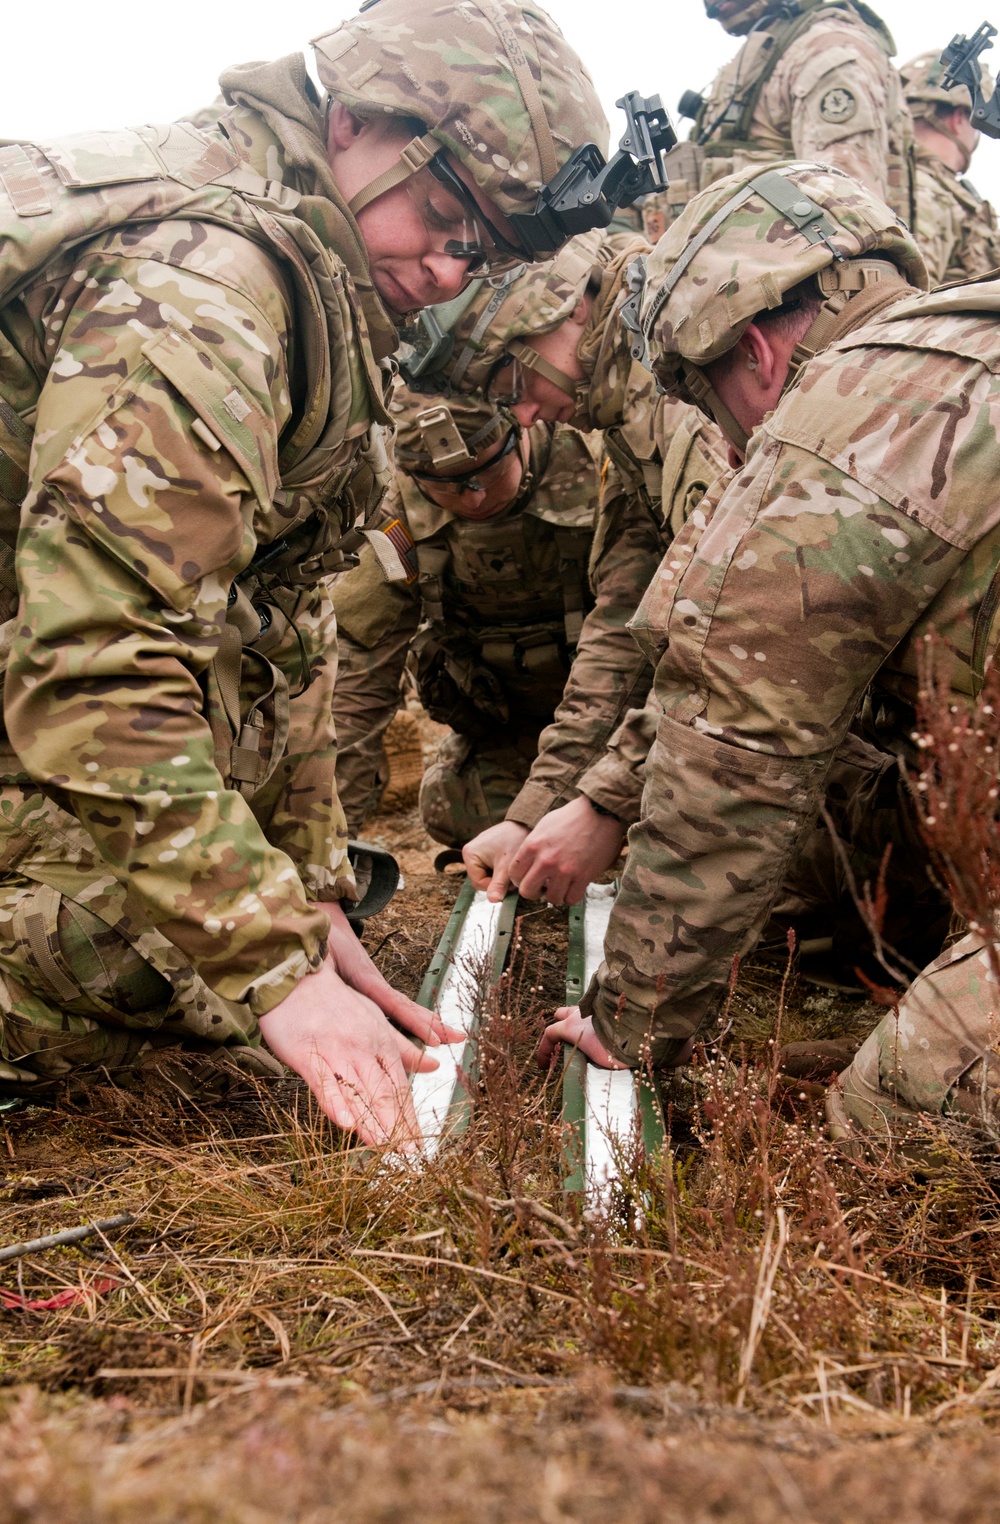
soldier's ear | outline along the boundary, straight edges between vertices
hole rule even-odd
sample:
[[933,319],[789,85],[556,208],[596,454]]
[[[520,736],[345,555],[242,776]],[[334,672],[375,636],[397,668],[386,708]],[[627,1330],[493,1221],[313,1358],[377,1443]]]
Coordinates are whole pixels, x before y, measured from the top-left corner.
[[354,115],[341,103],[333,101],[329,115],[328,144],[331,149],[343,151],[351,147],[364,129],[365,125],[364,121]]
[[752,322],[741,337],[737,346],[737,365],[747,372],[746,379],[751,391],[759,388],[762,392],[769,392],[776,378],[777,368],[780,362],[777,349],[763,329]]

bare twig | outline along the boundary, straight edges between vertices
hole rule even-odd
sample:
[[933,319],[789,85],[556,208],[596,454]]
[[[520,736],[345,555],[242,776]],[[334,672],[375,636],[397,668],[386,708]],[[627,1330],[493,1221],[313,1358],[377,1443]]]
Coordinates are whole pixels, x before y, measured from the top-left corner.
[[0,1250],[0,1263],[7,1262],[57,1247],[79,1243],[96,1234],[133,1224],[136,1219],[132,1213],[122,1213],[110,1219],[96,1221],[86,1225],[52,1234],[33,1240],[15,1244]]

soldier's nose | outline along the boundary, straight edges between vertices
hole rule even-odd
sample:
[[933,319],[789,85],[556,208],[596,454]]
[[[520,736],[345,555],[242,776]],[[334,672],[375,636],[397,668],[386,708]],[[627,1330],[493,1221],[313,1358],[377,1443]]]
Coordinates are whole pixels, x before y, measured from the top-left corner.
[[464,290],[469,281],[468,269],[470,260],[456,258],[451,255],[433,251],[425,256],[423,260],[424,269],[432,278],[437,289],[434,301],[441,302],[452,300]]

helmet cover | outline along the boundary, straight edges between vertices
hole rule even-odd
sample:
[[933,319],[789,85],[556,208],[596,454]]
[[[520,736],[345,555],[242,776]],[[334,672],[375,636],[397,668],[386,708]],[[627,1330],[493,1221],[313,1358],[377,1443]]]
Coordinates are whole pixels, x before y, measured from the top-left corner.
[[578,147],[589,142],[607,153],[609,128],[593,83],[575,51],[540,6],[514,0],[367,0],[359,14],[313,41],[319,77],[332,98],[363,119],[388,113],[420,120],[427,133],[466,167],[482,194],[508,215],[533,207],[540,189],[552,180]]
[[696,195],[649,256],[638,318],[660,386],[674,395],[686,396],[683,379],[685,364],[702,368],[732,350],[756,315],[780,307],[791,288],[835,265],[839,274],[850,261],[873,260],[896,267],[904,281],[924,291],[928,285],[926,265],[913,237],[879,198],[842,172],[826,166],[791,161],[767,167],[747,166]]

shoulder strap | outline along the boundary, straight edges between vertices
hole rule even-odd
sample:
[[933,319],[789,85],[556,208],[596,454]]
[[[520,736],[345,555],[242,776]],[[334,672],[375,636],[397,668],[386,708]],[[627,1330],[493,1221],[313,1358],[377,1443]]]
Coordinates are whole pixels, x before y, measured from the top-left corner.
[[424,618],[434,624],[442,625],[445,621],[444,594],[444,574],[450,558],[450,549],[419,541],[415,546],[418,568],[418,589],[422,602]]
[[778,15],[767,25],[752,35],[759,37],[765,32],[771,39],[770,48],[759,48],[756,70],[737,84],[721,115],[713,121],[698,124],[695,140],[701,146],[706,145],[720,129],[725,129],[726,137],[740,142],[748,139],[754,115],[763,92],[785,51],[811,23],[814,12],[824,4],[826,0],[795,0],[782,6]]

